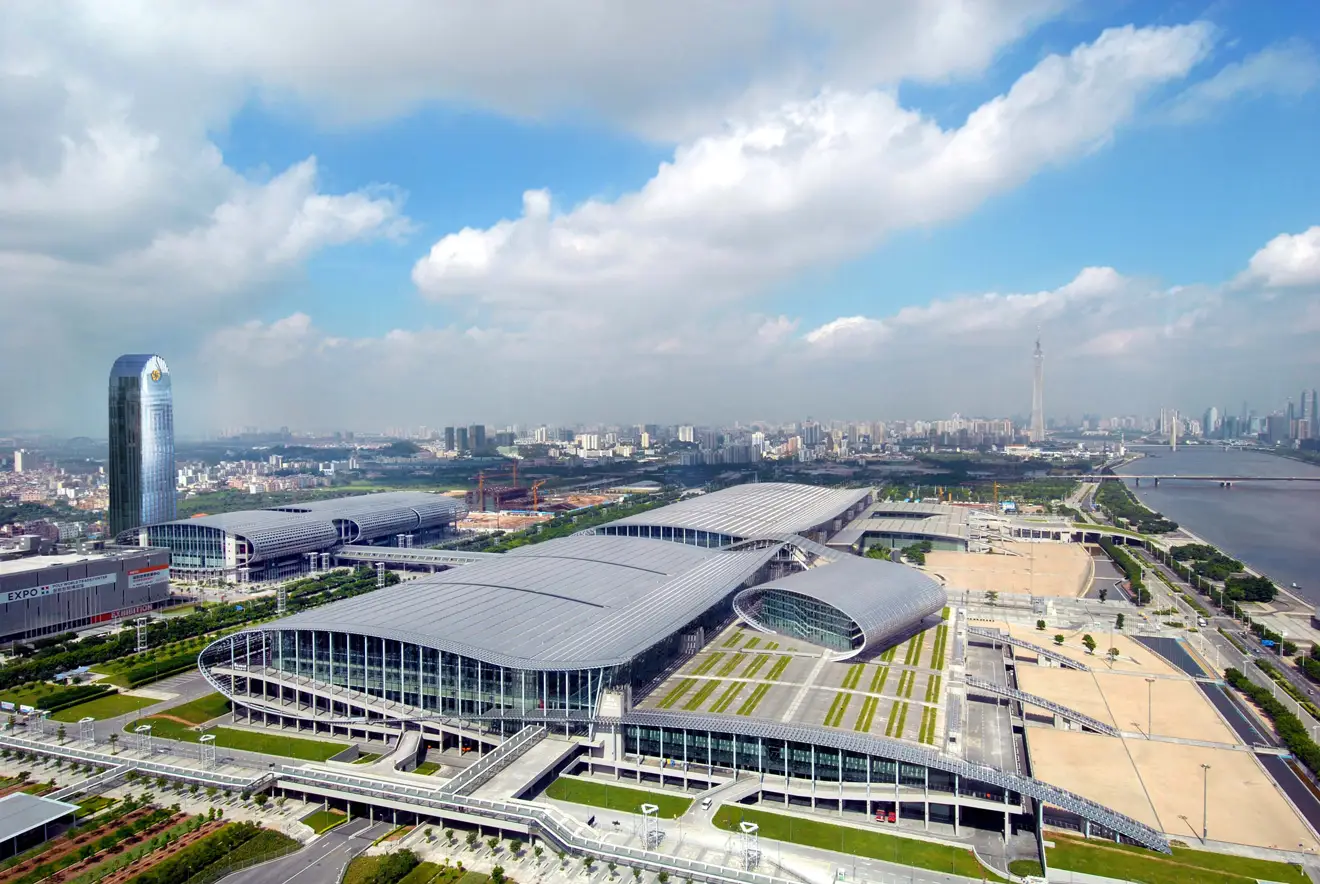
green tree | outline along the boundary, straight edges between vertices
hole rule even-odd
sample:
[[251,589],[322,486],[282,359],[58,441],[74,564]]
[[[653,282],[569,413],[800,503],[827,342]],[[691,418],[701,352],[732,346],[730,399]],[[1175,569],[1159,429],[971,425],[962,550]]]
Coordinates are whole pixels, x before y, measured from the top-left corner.
[[1065,640],[1065,636],[1061,634],[1056,634],[1053,639],[1055,644],[1058,646],[1062,646]]
[[1094,654],[1097,646],[1097,641],[1089,634],[1085,634],[1082,639],[1082,642],[1088,654]]
[[455,831],[451,828],[447,828],[443,831],[447,842],[452,844],[454,842]]
[[504,884],[506,879],[505,874],[505,870],[500,866],[496,866],[492,869],[490,877],[493,883],[494,884]]
[[587,872],[590,873],[591,868],[595,861],[593,857],[588,856],[584,856],[582,860],[582,864]]
[[57,738],[61,744],[65,743],[66,739],[66,729],[64,725],[60,724],[57,730]]
[[427,841],[430,842],[434,840],[434,831],[432,827],[426,827],[424,831],[424,835]]
[[1098,593],[1098,597],[1101,603],[1104,603],[1107,599],[1108,593],[1109,591],[1107,587],[1101,587]]
[[480,836],[474,831],[468,832],[465,840],[469,849],[474,849]]
[[523,845],[520,839],[514,839],[510,841],[509,848],[510,852],[515,856],[519,854]]
[[533,852],[534,856],[538,863],[542,857],[544,851],[542,846],[538,844],[533,847]]
[[1038,619],[1036,622],[1036,629],[1040,631],[1046,630],[1047,626],[1045,619]]
[[492,854],[497,852],[500,840],[497,836],[492,836],[486,839],[486,843]]
[[1121,630],[1124,628],[1125,620],[1124,613],[1120,613],[1116,615],[1115,626],[1116,630]]
[[987,604],[994,606],[996,605],[1000,594],[996,591],[987,591],[985,594]]
[[641,874],[641,870],[637,867],[633,867],[632,871],[633,877],[635,882],[640,880]]
[[617,865],[614,861],[607,862],[607,868],[608,874],[611,879],[615,876],[617,869]]
[[1111,664],[1117,660],[1120,655],[1118,648],[1111,647],[1108,652],[1108,656]]

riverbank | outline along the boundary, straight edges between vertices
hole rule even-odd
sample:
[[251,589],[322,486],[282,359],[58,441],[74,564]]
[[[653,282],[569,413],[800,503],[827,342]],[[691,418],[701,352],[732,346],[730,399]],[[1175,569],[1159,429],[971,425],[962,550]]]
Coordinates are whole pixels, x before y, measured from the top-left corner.
[[[1315,549],[1320,546],[1320,483],[1255,481],[1224,489],[1216,483],[1165,480],[1157,487],[1146,481],[1139,488],[1128,483],[1129,490],[1145,506],[1178,523],[1187,536],[1214,547],[1246,565],[1251,573],[1266,577],[1289,591],[1308,607],[1320,606],[1320,583],[1315,582]],[[1255,450],[1237,449],[1204,449],[1153,452],[1124,468],[1128,475],[1162,474],[1245,475],[1264,479],[1302,474],[1320,476],[1320,467]],[[1294,592],[1289,588],[1294,581],[1301,586]]]

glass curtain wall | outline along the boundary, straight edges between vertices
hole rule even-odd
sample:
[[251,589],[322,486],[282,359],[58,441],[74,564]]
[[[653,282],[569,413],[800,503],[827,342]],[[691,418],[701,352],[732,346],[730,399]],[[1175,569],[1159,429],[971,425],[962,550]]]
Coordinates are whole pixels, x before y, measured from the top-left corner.
[[524,670],[494,665],[475,658],[403,641],[366,635],[315,630],[287,630],[272,634],[271,666],[280,671],[420,709],[453,716],[567,714],[594,715],[601,689],[614,683],[618,669],[547,671]]
[[861,641],[861,631],[853,620],[831,605],[797,593],[771,589],[763,593],[760,599],[759,622],[774,631],[836,650],[851,650]]
[[927,788],[932,792],[958,793],[997,800],[1003,800],[1004,790],[995,786],[968,780],[956,782],[953,774],[874,755],[820,746],[806,742],[667,727],[627,725],[623,733],[625,753],[670,759],[690,765],[828,782],[895,784]]

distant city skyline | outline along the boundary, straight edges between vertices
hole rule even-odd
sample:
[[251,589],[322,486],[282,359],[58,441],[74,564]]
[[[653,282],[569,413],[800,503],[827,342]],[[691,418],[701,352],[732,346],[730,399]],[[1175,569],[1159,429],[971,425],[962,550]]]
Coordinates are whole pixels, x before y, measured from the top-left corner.
[[[102,368],[122,352],[160,352],[177,373],[178,432],[196,435],[220,425],[374,426],[419,421],[719,421],[738,414],[1030,415],[1031,342],[1038,327],[1049,350],[1048,413],[1151,412],[1172,404],[1196,416],[1214,402],[1282,402],[1315,385],[1320,286],[1320,88],[1320,5],[1303,0],[1204,6],[936,0],[919,4],[710,3],[658,18],[644,5],[620,4],[607,30],[574,24],[599,10],[582,0],[513,17],[482,7],[457,22],[417,4],[383,16],[366,4],[293,4],[276,16],[239,3],[167,13],[129,4],[7,6],[6,52],[23,63],[0,74],[5,102],[0,185],[0,370],[10,382],[0,400],[0,428],[99,433]],[[215,53],[213,33],[230,34],[229,52]]]

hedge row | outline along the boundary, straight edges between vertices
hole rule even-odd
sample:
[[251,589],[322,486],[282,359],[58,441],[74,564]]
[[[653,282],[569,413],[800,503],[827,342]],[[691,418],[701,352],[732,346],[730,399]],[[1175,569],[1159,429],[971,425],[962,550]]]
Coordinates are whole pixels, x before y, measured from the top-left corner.
[[74,686],[63,691],[58,695],[59,699],[44,704],[40,708],[53,713],[105,695],[117,693],[117,689],[110,685],[94,684]]
[[[26,683],[45,681],[57,673],[81,666],[89,666],[135,655],[137,642],[135,630],[126,629],[114,634],[90,636],[81,640],[52,645],[29,659],[12,662],[0,668],[0,691]],[[192,614],[152,622],[148,627],[148,641],[153,647],[194,637],[274,616],[277,601],[271,597],[247,601],[241,605],[210,605]],[[376,578],[373,569],[361,568],[351,572],[339,572],[297,582],[290,587],[288,609],[290,613],[375,590]],[[396,574],[388,571],[385,584],[391,585],[399,581]]]
[[1132,593],[1140,605],[1148,602],[1150,597],[1149,592],[1145,587],[1142,578],[1142,571],[1138,562],[1124,550],[1118,547],[1107,539],[1102,537],[1099,542],[1102,548],[1124,573],[1128,580]]
[[1273,722],[1276,730],[1287,748],[1314,774],[1320,774],[1320,747],[1310,737],[1300,719],[1273,697],[1269,689],[1251,682],[1242,672],[1234,668],[1228,668],[1225,673],[1225,680],[1235,688],[1252,699]]
[[135,884],[183,884],[208,867],[219,862],[227,861],[230,854],[261,831],[259,827],[249,821],[229,825],[203,838],[133,879]]

